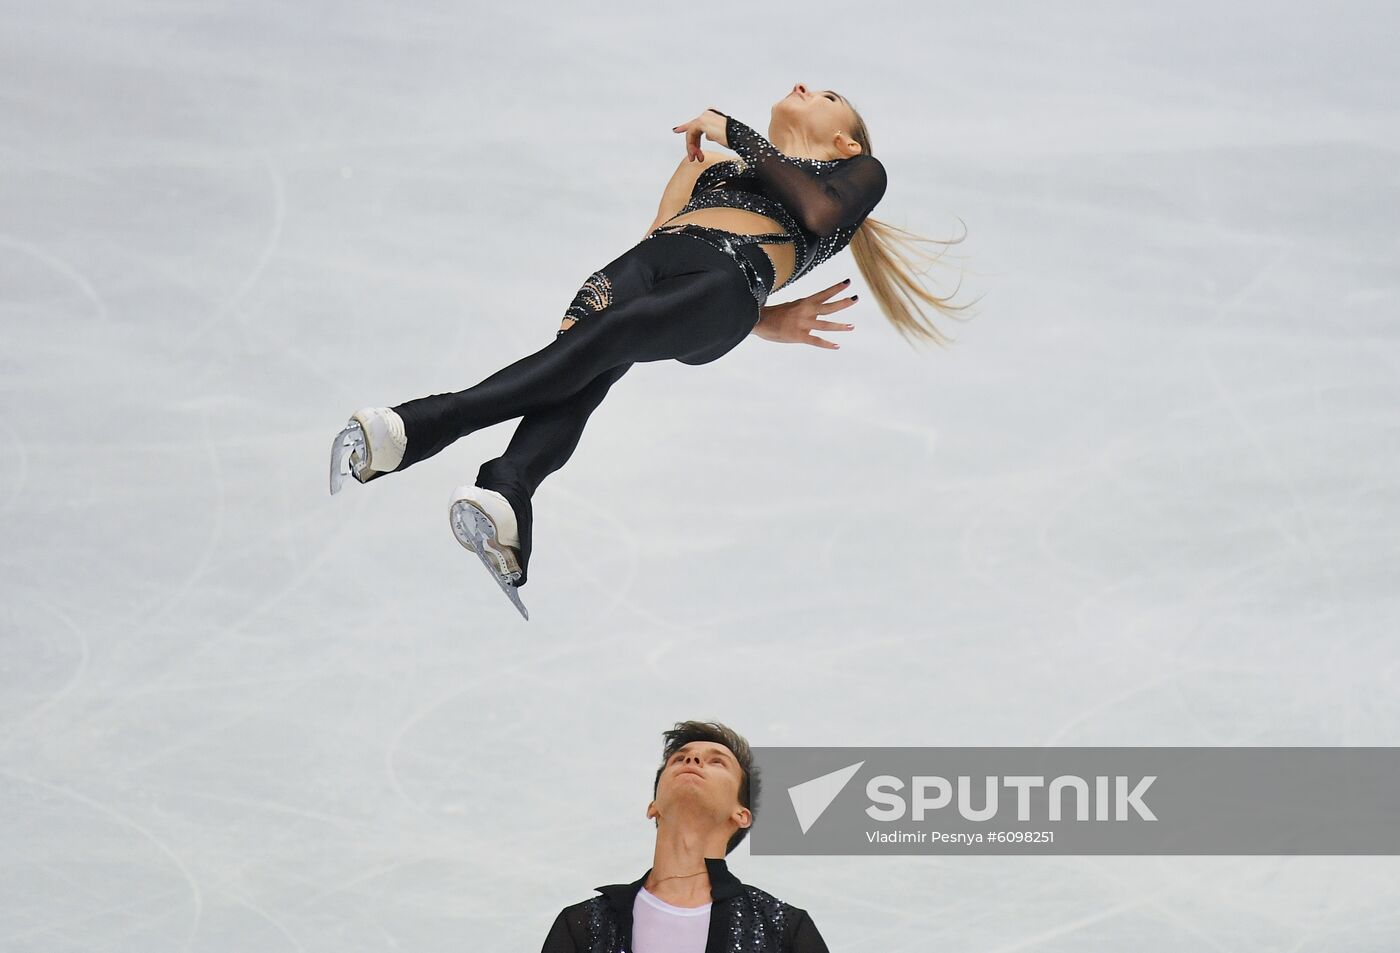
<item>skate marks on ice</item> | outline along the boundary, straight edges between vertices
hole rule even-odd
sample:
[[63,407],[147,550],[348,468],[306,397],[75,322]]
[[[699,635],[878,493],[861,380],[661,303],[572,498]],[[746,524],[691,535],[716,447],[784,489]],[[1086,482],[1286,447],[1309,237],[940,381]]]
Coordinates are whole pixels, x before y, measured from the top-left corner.
[[[91,660],[91,646],[88,635],[78,621],[58,603],[38,593],[28,593],[9,602],[0,618],[14,634],[7,637],[7,652],[18,656],[28,651],[37,651],[47,664],[37,667],[0,668],[0,752],[13,740],[32,737],[41,715],[63,702],[83,680]],[[19,639],[28,640],[32,645],[22,646]]]
[[[203,889],[191,868],[183,861],[173,845],[130,816],[103,802],[69,787],[17,772],[0,769],[0,777],[16,785],[44,792],[48,799],[48,810],[64,815],[60,805],[76,806],[79,815],[70,818],[69,823],[79,822],[83,813],[101,818],[107,830],[124,831],[149,845],[172,868],[175,882],[188,890],[188,923],[179,950],[190,950],[204,920],[205,897]],[[5,941],[21,939],[34,934],[59,933],[62,928],[59,924],[36,923],[33,929],[4,936]],[[148,894],[137,903],[125,903],[89,912],[95,916],[149,906],[152,896]],[[155,925],[167,920],[173,912],[174,908],[162,908],[147,924]],[[128,848],[123,852],[130,860],[135,854]],[[79,923],[87,917],[77,917]]]

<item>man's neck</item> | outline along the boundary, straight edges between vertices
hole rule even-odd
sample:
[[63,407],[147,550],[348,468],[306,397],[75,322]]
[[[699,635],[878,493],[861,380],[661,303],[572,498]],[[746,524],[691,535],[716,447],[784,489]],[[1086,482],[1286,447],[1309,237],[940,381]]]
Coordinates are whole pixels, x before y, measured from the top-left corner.
[[705,858],[723,858],[729,835],[724,830],[716,831],[708,825],[703,830],[696,826],[663,822],[658,829],[651,874],[644,885],[651,894],[672,905],[686,907],[701,906],[711,900],[711,887],[705,862]]

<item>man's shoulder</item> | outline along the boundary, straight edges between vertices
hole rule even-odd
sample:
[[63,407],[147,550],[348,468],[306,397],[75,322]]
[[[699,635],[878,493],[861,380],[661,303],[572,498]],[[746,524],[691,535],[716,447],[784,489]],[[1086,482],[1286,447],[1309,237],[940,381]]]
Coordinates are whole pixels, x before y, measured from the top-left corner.
[[760,888],[749,884],[744,884],[742,890],[749,903],[761,911],[770,922],[789,920],[795,921],[806,915],[806,911],[788,902],[783,900]]
[[599,895],[565,906],[556,917],[543,950],[549,953],[595,948],[601,942],[608,943],[615,939],[618,929],[616,919],[603,896]]
[[599,893],[588,898],[566,906],[561,910],[561,915],[574,919],[579,916],[588,916],[608,911],[607,898]]
[[789,904],[770,893],[752,884],[745,883],[741,885],[743,893],[755,902],[771,905],[791,906]]
[[800,950],[810,953],[825,953],[825,947],[820,944],[820,938],[806,910],[750,884],[744,884],[739,895],[746,909],[738,918],[737,923],[750,925],[750,929],[759,924],[765,924],[769,940],[760,942],[756,936],[753,949],[793,951]]

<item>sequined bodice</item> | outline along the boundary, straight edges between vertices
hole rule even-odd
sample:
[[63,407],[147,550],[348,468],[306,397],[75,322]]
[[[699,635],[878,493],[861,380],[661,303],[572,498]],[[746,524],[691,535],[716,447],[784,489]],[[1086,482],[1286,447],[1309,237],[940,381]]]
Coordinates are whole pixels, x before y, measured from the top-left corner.
[[740,209],[763,215],[779,223],[785,232],[751,236],[758,244],[789,243],[794,246],[795,259],[792,273],[775,291],[792,283],[846,247],[864,219],[883,195],[887,183],[883,167],[873,156],[861,155],[836,161],[786,156],[746,125],[726,115],[726,139],[740,157],[711,164],[698,177],[687,204],[672,219],[702,209],[719,207]]
[[[794,267],[791,275],[772,292],[792,283],[846,247],[858,226],[847,226],[826,237],[818,236],[802,228],[787,207],[770,196],[757,176],[742,158],[715,162],[706,168],[697,179],[688,203],[669,221],[696,210],[712,208],[736,208],[756,213],[777,221],[786,231],[756,236],[763,239],[759,244],[789,243],[794,246]],[[789,161],[800,163],[817,175],[845,160],[821,160],[789,157]]]

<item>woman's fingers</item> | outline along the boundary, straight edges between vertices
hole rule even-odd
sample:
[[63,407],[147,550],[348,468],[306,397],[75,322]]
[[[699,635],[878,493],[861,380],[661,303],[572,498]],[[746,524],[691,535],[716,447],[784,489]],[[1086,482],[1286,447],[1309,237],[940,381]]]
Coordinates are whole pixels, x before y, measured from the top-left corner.
[[695,156],[695,149],[693,143],[694,138],[691,131],[692,123],[684,123],[673,127],[673,132],[685,134],[685,149],[688,160],[693,160]]
[[673,132],[680,133],[685,133],[687,159],[691,161],[703,161],[704,157],[700,144],[703,132],[703,128],[698,120],[694,120],[673,127]]
[[[808,333],[803,336],[802,340],[806,343],[830,349],[839,349],[840,345],[816,336],[812,332],[816,331],[829,332],[845,332],[853,330],[854,325],[849,323],[835,322],[815,318],[805,323]],[[837,310],[846,307],[853,303],[855,299],[848,299],[835,305],[827,305]]]
[[808,302],[807,313],[813,318],[822,315],[832,314],[853,306],[857,300],[856,295],[841,300],[822,302]]
[[851,297],[831,302],[827,302],[822,305],[823,310],[818,313],[833,313],[850,307],[855,304],[857,300],[857,296],[851,296]]
[[847,288],[850,283],[850,279],[846,279],[828,288],[809,296],[808,300],[819,300],[824,301],[829,298]]

